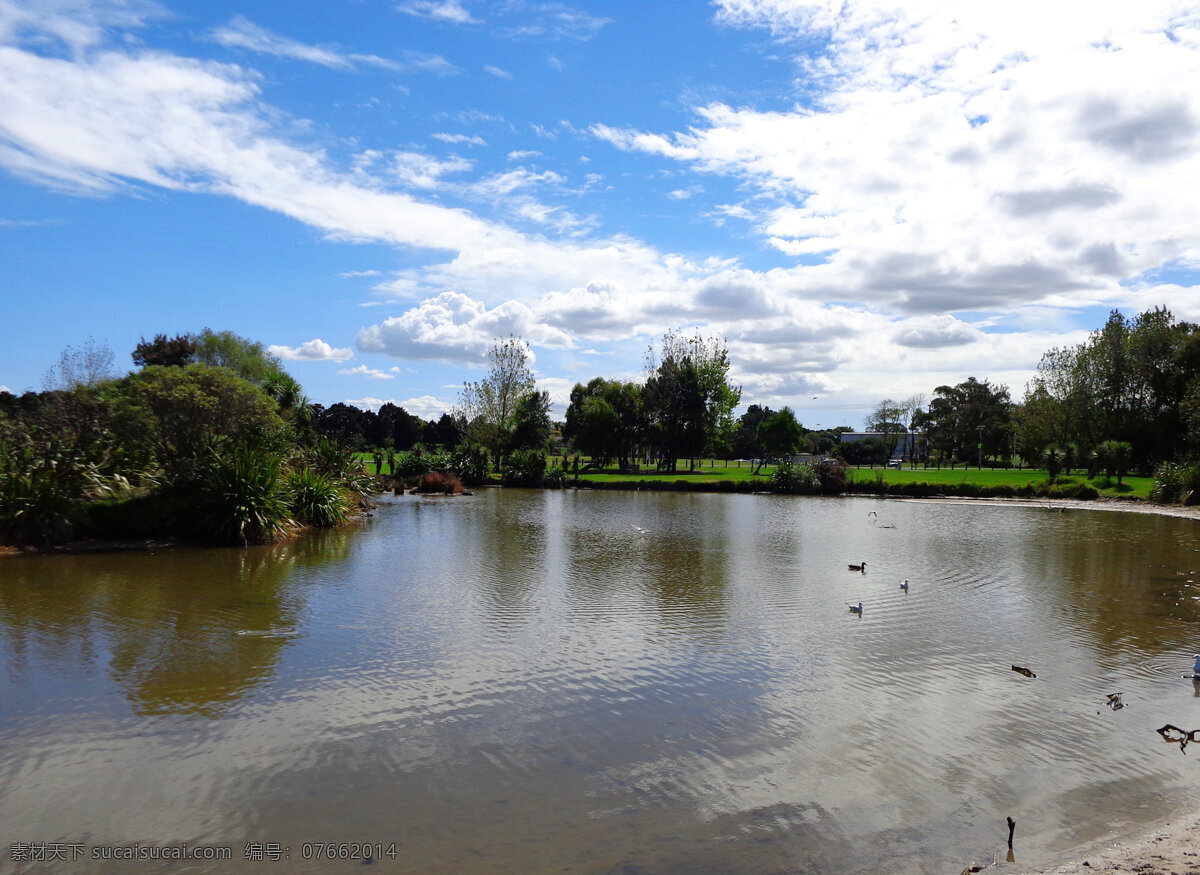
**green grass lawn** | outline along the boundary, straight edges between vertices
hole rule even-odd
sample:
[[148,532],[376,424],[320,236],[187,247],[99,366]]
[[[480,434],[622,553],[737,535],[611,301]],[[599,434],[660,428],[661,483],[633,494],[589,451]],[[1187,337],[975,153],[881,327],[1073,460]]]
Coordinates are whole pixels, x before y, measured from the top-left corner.
[[[1044,470],[1030,469],[977,469],[965,466],[927,469],[919,466],[900,470],[877,467],[848,468],[848,477],[851,481],[870,482],[881,476],[887,484],[914,483],[947,484],[971,483],[986,486],[1022,486],[1043,481],[1048,477]],[[676,472],[660,472],[651,467],[636,472],[620,473],[615,466],[599,471],[581,471],[579,480],[598,484],[649,481],[728,481],[765,484],[774,466],[764,465],[757,476],[752,476],[753,464],[746,461],[739,462],[716,459],[699,459],[695,471],[690,471],[686,460],[682,460]],[[1107,487],[1103,476],[1089,482],[1106,497],[1147,499],[1153,482],[1152,478],[1125,476],[1122,489],[1116,488],[1115,479]],[[375,473],[372,453],[357,453],[366,471]],[[550,456],[547,460],[547,471],[558,468],[562,457]],[[1071,477],[1080,482],[1087,482],[1084,474],[1075,471]]]
[[[945,467],[940,469],[917,467],[900,470],[877,468],[851,468],[848,473],[851,480],[870,481],[881,475],[886,483],[923,482],[937,484],[949,484],[970,483],[988,486],[998,486],[1007,485],[1015,487],[1045,481],[1048,476],[1046,470],[1028,469],[976,469],[961,467],[953,469]],[[1147,498],[1154,479],[1147,477],[1125,476],[1122,489],[1118,489],[1114,477],[1110,486],[1105,486],[1106,480],[1101,476],[1089,482],[1106,497],[1122,497]],[[1084,473],[1074,472],[1071,478],[1081,482],[1088,482]]]

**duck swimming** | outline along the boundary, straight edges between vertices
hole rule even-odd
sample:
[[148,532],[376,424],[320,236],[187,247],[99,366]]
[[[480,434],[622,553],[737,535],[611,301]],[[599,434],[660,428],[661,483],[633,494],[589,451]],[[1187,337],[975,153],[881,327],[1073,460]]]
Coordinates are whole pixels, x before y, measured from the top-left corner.
[[901,582],[900,587],[903,591],[908,591],[909,587],[909,582],[907,578]]
[[860,571],[865,573],[866,565],[865,561],[864,563],[858,564],[849,564],[847,568],[851,571]]
[[861,615],[863,612],[863,604],[864,603],[860,602],[856,605],[849,605],[849,612]]

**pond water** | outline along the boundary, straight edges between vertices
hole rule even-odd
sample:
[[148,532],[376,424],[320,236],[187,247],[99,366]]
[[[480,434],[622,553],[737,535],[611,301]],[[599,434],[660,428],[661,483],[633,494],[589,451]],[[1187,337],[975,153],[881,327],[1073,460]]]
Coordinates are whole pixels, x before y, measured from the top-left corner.
[[[1200,648],[1200,543],[1194,521],[1112,512],[892,501],[671,493],[491,491],[452,499],[388,498],[365,525],[266,548],[20,558],[0,560],[0,824],[4,824],[1,869],[46,871],[20,857],[58,851],[55,871],[113,871],[99,856],[159,846],[229,849],[229,862],[189,861],[181,870],[327,871],[326,855],[365,855],[382,870],[460,872],[953,872],[1006,855],[1007,816],[1016,819],[1015,869],[1051,864],[1091,841],[1137,832],[1177,811],[1200,808],[1200,743],[1185,752],[1154,733],[1163,724],[1200,729],[1200,687],[1181,677]],[[136,871],[181,871],[180,863],[141,859]],[[1112,692],[1123,692],[1123,710],[1105,706]],[[295,634],[236,635],[274,629]]]

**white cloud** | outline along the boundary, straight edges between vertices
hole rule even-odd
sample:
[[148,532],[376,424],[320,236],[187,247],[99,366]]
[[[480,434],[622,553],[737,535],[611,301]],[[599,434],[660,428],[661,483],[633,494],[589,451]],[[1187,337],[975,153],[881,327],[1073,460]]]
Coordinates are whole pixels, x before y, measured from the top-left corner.
[[346,361],[353,357],[353,351],[348,348],[335,348],[318,338],[303,343],[298,347],[293,348],[281,345],[272,345],[268,347],[268,352],[284,360],[315,361],[334,361],[341,362]]
[[897,6],[860,0],[825,4],[728,0],[719,4],[718,20],[734,27],[768,27],[786,53],[791,37],[811,42],[814,31],[830,41],[825,55],[813,60],[796,50],[797,88],[817,95],[804,109],[763,111],[714,103],[697,108],[697,124],[685,131],[658,133],[593,124],[590,134],[623,150],[646,153],[737,179],[753,197],[724,211],[754,221],[764,240],[786,255],[826,262],[806,268],[806,286],[904,314],[1004,309],[1043,304],[1118,303],[1129,295],[1117,282],[1172,259],[1200,258],[1200,232],[1186,231],[1193,206],[1175,190],[1179,179],[1200,177],[1200,64],[1197,19],[1178,4],[1080,6],[1076,4],[954,7],[952,14],[935,2]]
[[442,401],[430,395],[422,396],[401,400],[393,399],[382,399],[369,396],[359,399],[347,399],[343,403],[376,412],[384,405],[389,403],[402,408],[411,414],[425,420],[438,420],[443,414],[452,412],[453,403]]
[[438,186],[442,176],[461,173],[471,170],[475,162],[456,156],[443,161],[421,153],[409,152],[398,152],[393,155],[391,171],[394,177],[405,185],[417,188],[428,189]]
[[481,363],[495,338],[513,334],[540,346],[567,348],[572,344],[569,336],[560,329],[541,323],[527,305],[511,300],[489,310],[482,302],[456,292],[446,292],[418,304],[401,315],[360,330],[357,341],[358,350],[365,352],[380,352],[399,358]]
[[459,144],[471,146],[486,146],[487,144],[483,138],[477,135],[454,134],[443,132],[438,132],[431,135],[434,139],[450,144]]
[[511,80],[514,78],[512,73],[494,65],[488,64],[483,66],[483,71],[496,78],[507,80]]
[[544,2],[535,4],[514,3],[502,10],[525,19],[518,23],[502,27],[499,31],[500,36],[512,39],[562,40],[567,39],[586,41],[596,36],[613,19],[599,18],[560,3]]
[[223,46],[241,48],[260,53],[314,63],[334,69],[351,70],[360,65],[370,66],[393,70],[402,69],[398,63],[373,55],[351,54],[342,53],[335,48],[309,45],[271,32],[254,24],[243,16],[237,15],[226,25],[211,32],[211,38]]
[[360,365],[354,368],[342,369],[336,372],[340,375],[360,375],[379,380],[388,380],[395,379],[395,375],[376,369],[369,368],[365,365]]
[[0,385],[0,393],[11,393],[11,391],[8,386],[4,385]]
[[535,150],[515,150],[509,152],[506,157],[510,161],[519,161],[531,158],[541,157],[543,153]]
[[476,24],[480,22],[472,16],[459,0],[412,0],[397,7],[398,11],[417,17],[455,24]]
[[381,271],[374,269],[369,270],[349,271],[341,272],[337,275],[342,278],[373,277],[381,275]]

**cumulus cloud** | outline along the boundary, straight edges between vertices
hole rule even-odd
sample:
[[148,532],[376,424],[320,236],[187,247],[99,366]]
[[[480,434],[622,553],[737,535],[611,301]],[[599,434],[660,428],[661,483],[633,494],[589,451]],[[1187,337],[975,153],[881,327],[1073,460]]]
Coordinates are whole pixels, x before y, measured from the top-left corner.
[[935,316],[911,318],[898,323],[892,336],[894,342],[903,347],[932,348],[961,345],[981,340],[981,331],[947,314]]
[[353,357],[353,351],[348,348],[335,348],[319,338],[302,343],[299,347],[294,348],[281,345],[270,345],[267,351],[281,359],[287,360],[310,361],[332,361],[341,362],[346,361]]
[[489,310],[482,302],[456,292],[445,292],[416,306],[401,315],[362,329],[356,338],[359,351],[384,353],[397,358],[422,359],[475,363],[480,363],[496,338],[514,334],[538,346],[568,348],[573,344],[567,333],[539,321],[528,305],[509,300]]
[[388,380],[395,379],[395,375],[376,369],[369,368],[365,365],[361,365],[350,369],[342,369],[336,372],[340,375],[360,375],[379,380]]
[[396,399],[382,399],[370,396],[358,399],[346,399],[343,403],[376,412],[386,404],[392,404],[405,410],[413,415],[426,420],[437,420],[444,414],[452,412],[453,403],[442,401],[430,395],[423,395],[418,397],[400,400]]
[[[794,109],[769,111],[712,103],[695,107],[697,123],[686,130],[656,132],[594,124],[587,131],[603,142],[736,179],[752,197],[731,207],[755,224],[769,244],[788,256],[819,261],[807,271],[810,289],[837,287],[845,297],[912,314],[1124,299],[1116,279],[1156,266],[1174,255],[1200,256],[1200,233],[1178,234],[1192,205],[1172,191],[1178,180],[1200,174],[1200,78],[1198,21],[1168,1],[1142,7],[1062,8],[973,6],[948,12],[935,3],[887,4],[865,0],[797,4],[786,0],[719,0],[717,20],[730,27],[768,29],[784,54],[796,40],[797,90],[811,96]],[[814,38],[828,43],[822,55],[808,55]]]

